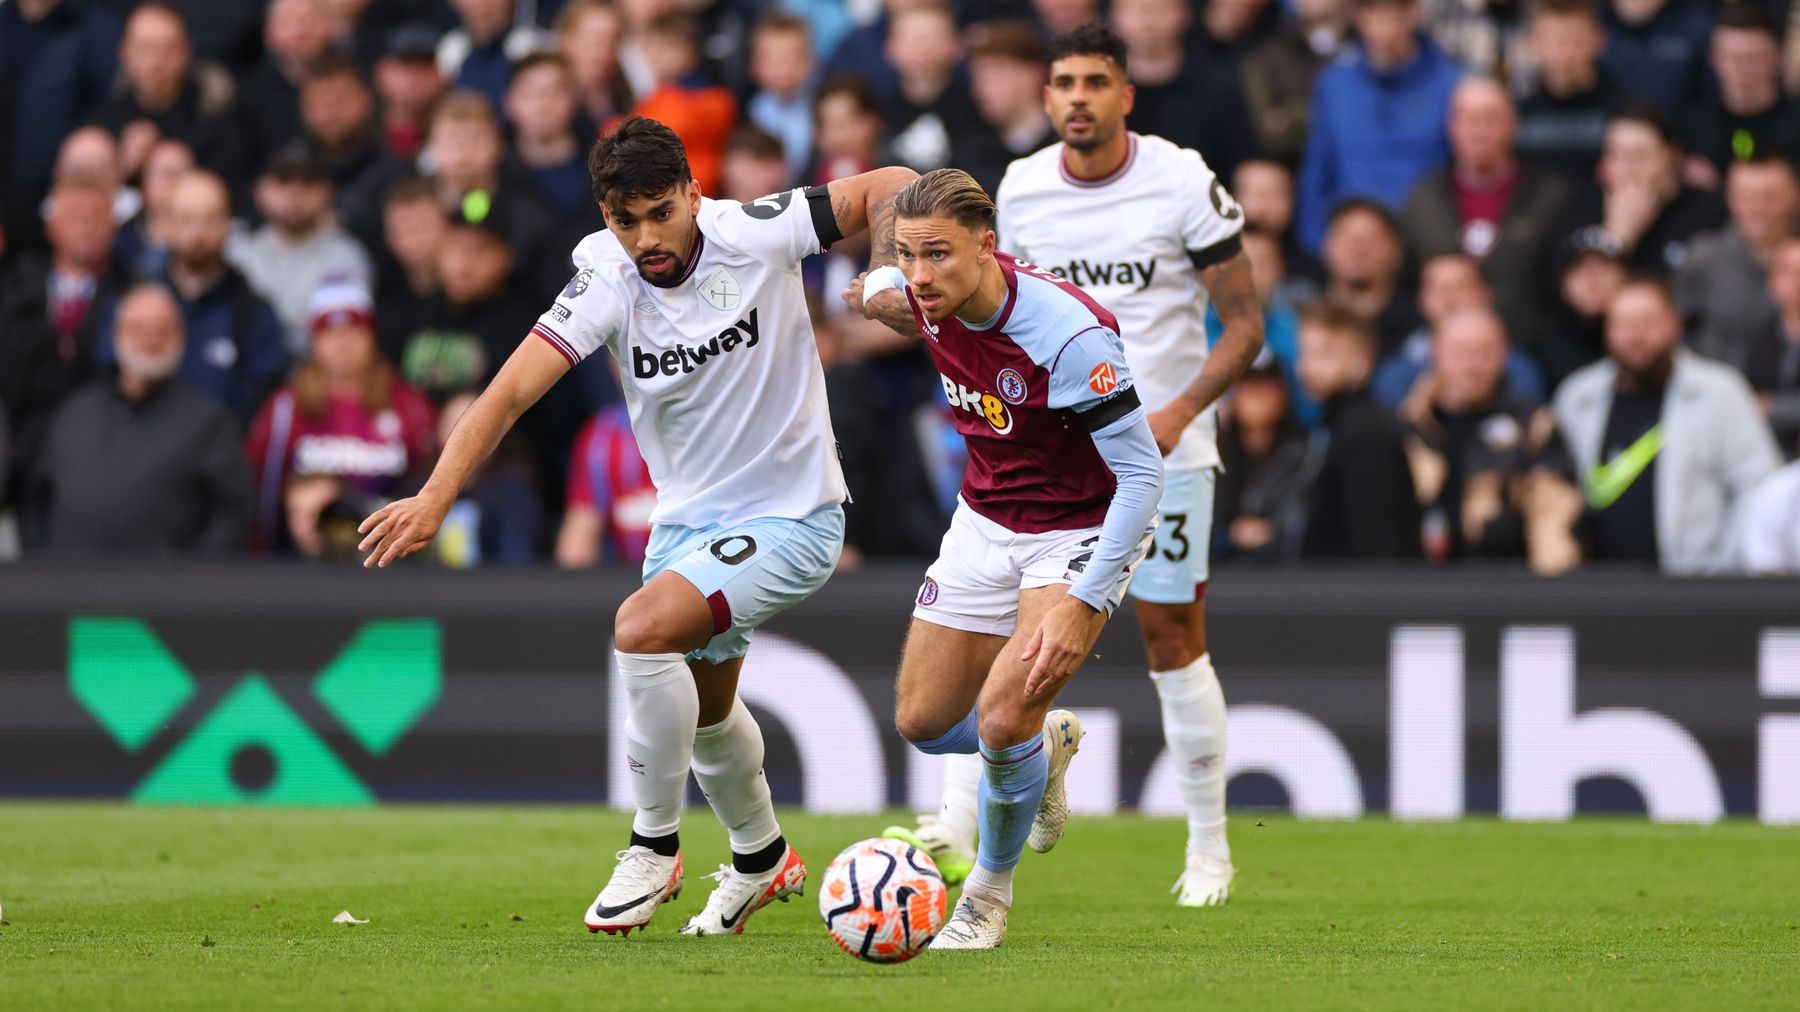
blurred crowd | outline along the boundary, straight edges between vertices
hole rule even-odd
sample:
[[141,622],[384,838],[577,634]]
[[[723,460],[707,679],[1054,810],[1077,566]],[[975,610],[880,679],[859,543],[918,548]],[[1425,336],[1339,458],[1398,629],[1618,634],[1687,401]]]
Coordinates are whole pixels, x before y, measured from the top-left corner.
[[[1689,573],[1800,571],[1800,126],[1800,32],[1786,3],[1676,0],[358,0],[0,0],[0,556],[196,552],[346,557],[371,506],[417,488],[453,423],[568,278],[570,248],[601,224],[584,159],[598,132],[636,112],[677,129],[705,193],[740,200],[891,164],[963,167],[992,190],[1010,161],[1056,140],[1041,103],[1047,38],[1098,18],[1126,41],[1136,96],[1129,126],[1199,149],[1246,210],[1245,248],[1265,303],[1266,353],[1224,405],[1213,551],[1221,566],[1301,559],[1513,559],[1552,573],[1594,560]],[[596,356],[556,387],[473,478],[439,538],[437,556],[451,566],[549,559],[573,568],[641,561],[654,497],[608,362]],[[921,348],[844,310],[834,294],[866,265],[866,244],[842,243],[806,267],[852,504],[848,558],[935,552],[960,478],[963,455]]]

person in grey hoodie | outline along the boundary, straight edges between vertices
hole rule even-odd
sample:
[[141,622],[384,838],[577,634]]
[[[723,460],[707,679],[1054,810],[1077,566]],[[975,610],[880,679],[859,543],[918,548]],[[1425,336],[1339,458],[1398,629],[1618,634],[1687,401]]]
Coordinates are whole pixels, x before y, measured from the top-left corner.
[[1554,414],[1588,507],[1583,520],[1588,559],[1652,563],[1673,574],[1719,574],[1742,570],[1737,529],[1746,495],[1782,462],[1777,447],[1746,380],[1733,368],[1682,349],[1680,316],[1668,289],[1654,280],[1629,282],[1614,299],[1606,320],[1607,358],[1571,374],[1555,395]]

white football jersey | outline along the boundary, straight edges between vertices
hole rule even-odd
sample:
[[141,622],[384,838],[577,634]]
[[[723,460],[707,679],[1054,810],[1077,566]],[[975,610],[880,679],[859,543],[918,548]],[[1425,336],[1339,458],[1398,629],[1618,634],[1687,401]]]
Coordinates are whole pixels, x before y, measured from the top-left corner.
[[821,250],[821,242],[804,189],[795,189],[744,203],[703,198],[697,220],[700,237],[682,282],[669,289],[645,283],[617,238],[605,229],[585,237],[574,251],[575,276],[532,330],[575,363],[605,346],[617,357],[633,431],[658,493],[651,523],[701,526],[765,517],[799,518],[847,497],[828,411],[824,379],[799,268],[802,259]]
[[[1204,323],[1208,302],[1197,269],[1221,261],[1240,248],[1243,212],[1197,152],[1153,135],[1130,134],[1127,161],[1115,174],[1099,180],[1080,180],[1066,173],[1060,142],[1011,163],[997,191],[999,247],[1064,277],[1091,295],[1117,317],[1128,363],[1145,407],[1153,411],[1169,403],[1198,376],[1208,356]],[[1211,407],[1197,417],[1166,461],[1170,470],[1217,466],[1216,413]]]

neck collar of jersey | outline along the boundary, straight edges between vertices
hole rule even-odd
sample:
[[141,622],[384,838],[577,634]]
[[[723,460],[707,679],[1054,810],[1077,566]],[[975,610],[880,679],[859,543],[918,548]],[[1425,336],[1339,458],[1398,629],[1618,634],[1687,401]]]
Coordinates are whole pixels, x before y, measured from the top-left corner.
[[670,285],[671,288],[679,286],[689,280],[695,271],[704,249],[704,234],[696,227],[694,244],[690,255],[687,260],[683,274]]
[[1007,262],[995,258],[1000,267],[1007,286],[1007,291],[994,315],[980,324],[973,324],[963,321],[964,328],[970,331],[984,333],[1002,330],[1017,302],[1017,282],[1016,275]]
[[1068,167],[1065,148],[1063,156],[1058,159],[1059,170],[1063,179],[1071,185],[1084,188],[1094,188],[1106,186],[1120,179],[1127,173],[1134,163],[1138,148],[1137,135],[1127,132],[1127,155],[1119,167],[1107,175],[1094,179],[1085,179],[1072,173]]

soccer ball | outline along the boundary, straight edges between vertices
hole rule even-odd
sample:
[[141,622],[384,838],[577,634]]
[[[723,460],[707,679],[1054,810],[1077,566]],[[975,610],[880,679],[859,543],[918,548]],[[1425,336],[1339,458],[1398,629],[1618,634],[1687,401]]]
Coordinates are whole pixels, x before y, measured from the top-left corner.
[[844,951],[859,958],[882,963],[897,963],[909,960],[924,950],[942,927],[947,915],[948,891],[933,860],[927,854],[900,840],[878,838],[860,841],[843,850],[827,868],[820,893],[820,911],[831,937]]

